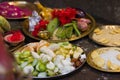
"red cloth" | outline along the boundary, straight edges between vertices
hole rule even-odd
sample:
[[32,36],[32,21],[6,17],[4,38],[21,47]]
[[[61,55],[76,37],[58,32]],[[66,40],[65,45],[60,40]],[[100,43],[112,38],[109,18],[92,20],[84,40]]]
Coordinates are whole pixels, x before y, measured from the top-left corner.
[[4,43],[2,35],[0,33],[0,65],[2,65],[5,69],[7,72],[6,76],[4,73],[4,76],[1,72],[0,76],[0,80],[15,80],[14,77],[14,75],[12,71],[13,67],[12,62],[13,62],[11,57],[9,55]]

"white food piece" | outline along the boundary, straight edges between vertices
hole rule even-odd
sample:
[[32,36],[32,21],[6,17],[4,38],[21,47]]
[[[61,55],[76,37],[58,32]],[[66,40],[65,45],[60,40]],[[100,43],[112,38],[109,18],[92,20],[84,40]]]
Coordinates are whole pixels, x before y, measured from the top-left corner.
[[39,59],[40,56],[38,55],[39,54],[33,51],[31,51],[32,56],[37,59]]
[[54,72],[55,73],[59,72],[59,68],[57,67],[55,67]]
[[66,57],[68,58],[64,59],[71,62],[71,58],[70,57]]
[[53,62],[49,62],[46,66],[48,69],[52,70],[56,67],[55,66]]
[[68,59],[63,60],[61,61],[64,66],[69,66],[73,65],[71,61]]
[[83,60],[86,59],[86,55],[84,54],[82,54],[80,58],[81,61],[85,61]]
[[40,72],[38,75],[39,78],[42,78],[47,77],[47,73],[45,72]]
[[77,51],[74,52],[73,57],[74,58],[78,59],[83,52],[83,50],[81,48],[77,47]]
[[33,63],[32,61],[32,66],[33,66],[37,65],[38,61],[38,59],[34,59]]
[[44,46],[40,48],[40,51],[47,54],[52,57],[56,56],[55,55],[54,52],[47,47],[48,46]]
[[30,43],[26,45],[29,46],[33,48],[39,43]]
[[23,62],[21,65],[22,69],[23,68],[28,65],[28,62]]
[[120,55],[119,53],[116,57],[119,61],[120,59]]
[[79,47],[77,47],[77,51],[81,53],[83,53],[83,49]]
[[69,52],[69,54],[73,54],[75,52],[71,49]]
[[39,42],[39,46],[42,46],[40,47],[47,45],[45,44],[49,44],[47,41],[43,40],[42,40]]
[[78,59],[79,58],[81,53],[79,52],[74,52],[73,57],[74,58]]
[[[105,60],[105,64],[108,64],[107,63],[108,60],[112,62],[110,63],[113,63],[120,66],[120,62],[116,57],[120,52],[116,50],[109,50],[99,55]],[[107,65],[106,65],[103,67],[106,68],[107,68]]]
[[64,67],[62,63],[60,62],[55,65],[59,68],[59,69]]
[[48,46],[49,49],[53,51],[54,51],[60,48],[60,45],[55,43],[51,44],[49,45],[51,46]]
[[62,74],[66,74],[76,69],[74,68],[76,67],[70,66],[65,66],[61,68],[60,69],[60,73]]
[[59,56],[58,54],[54,60],[54,64],[59,68],[63,67],[62,60],[64,60],[64,56],[60,55]]
[[57,55],[55,59],[54,57],[54,64],[56,65],[61,64],[61,61],[64,60],[64,56],[60,55]]
[[32,66],[28,65],[30,66],[25,66],[23,70],[24,73],[27,74],[28,74],[34,71],[34,70],[33,66]]
[[62,46],[66,49],[71,49],[72,47],[72,45],[70,44],[66,46]]
[[39,59],[40,59],[44,62],[51,61],[52,60],[52,56],[51,58],[50,56],[43,53],[41,54],[40,55]]

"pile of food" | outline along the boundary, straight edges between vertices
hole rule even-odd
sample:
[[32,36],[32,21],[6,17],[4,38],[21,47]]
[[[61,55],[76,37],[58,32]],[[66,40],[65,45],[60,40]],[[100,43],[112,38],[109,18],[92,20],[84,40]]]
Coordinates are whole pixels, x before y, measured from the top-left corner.
[[[84,13],[83,11],[79,9],[79,10],[75,8],[71,8],[71,7],[60,9],[54,8],[54,9],[43,7],[40,3],[36,3],[36,4],[41,11],[39,14],[40,15],[40,19],[36,21],[34,18],[35,18],[38,16],[34,17],[35,15],[31,17],[29,21],[29,24],[33,23],[37,23],[31,27],[31,25],[29,25],[29,32],[30,32],[32,36],[43,39],[60,40],[73,40],[78,37],[81,36],[82,33],[89,30],[90,26],[89,25],[91,24],[91,20],[87,18],[86,17],[85,11]],[[33,17],[33,21],[31,18]]]
[[118,25],[104,25],[106,26],[102,26],[102,28],[96,28],[93,32],[92,36],[91,36],[94,41],[95,39],[95,41],[104,45],[113,46],[120,46],[120,29]]
[[8,2],[3,2],[1,3],[0,4],[0,15],[1,15],[7,18],[19,18],[27,16],[30,16],[32,12],[29,10],[25,8],[24,9],[18,6],[16,6]]
[[14,52],[14,55],[17,62],[19,68],[26,74],[27,74],[31,73],[34,77],[37,76],[41,78],[46,78],[44,77],[52,76],[63,75],[73,71],[83,63],[86,58],[85,54],[83,54],[83,49],[74,45],[73,45],[68,42],[51,43],[47,42],[48,41],[41,40],[40,42],[30,43],[24,46],[18,50]]
[[23,42],[24,42],[25,38],[21,31],[19,30],[12,30],[8,32],[7,32],[4,37],[5,42],[9,44],[7,45],[14,46],[15,46]]
[[120,70],[120,48],[114,47],[110,47],[112,48],[101,48],[93,51],[90,56],[91,56],[91,61],[98,67],[106,71],[117,72],[119,72]]

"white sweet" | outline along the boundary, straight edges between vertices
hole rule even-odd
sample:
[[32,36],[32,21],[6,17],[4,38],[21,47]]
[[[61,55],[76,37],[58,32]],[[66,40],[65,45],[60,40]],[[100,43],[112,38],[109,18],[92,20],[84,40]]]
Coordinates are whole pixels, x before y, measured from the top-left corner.
[[27,74],[28,74],[34,71],[34,70],[33,66],[25,66],[23,70],[24,73]]
[[51,61],[52,60],[52,56],[51,58],[50,56],[43,53],[39,55],[41,56],[39,58],[44,62]]
[[33,51],[31,51],[32,56],[37,59],[39,59],[40,56],[38,55],[39,54]]
[[47,77],[47,73],[45,72],[40,72],[38,75],[38,77],[42,78]]
[[44,53],[50,55],[48,56],[54,57],[55,55],[53,51],[47,47],[45,46],[44,46],[40,48],[40,51]]
[[60,45],[55,43],[51,44],[49,44],[51,45],[47,47],[52,50],[53,51],[54,51],[60,48]]
[[56,67],[55,66],[53,62],[49,62],[46,66],[48,69],[52,70]]
[[[116,50],[109,50],[99,55],[105,60],[105,64],[106,64],[109,59],[111,62],[120,66],[120,62],[116,57],[120,52]],[[107,65],[104,66],[104,68],[107,68]]]

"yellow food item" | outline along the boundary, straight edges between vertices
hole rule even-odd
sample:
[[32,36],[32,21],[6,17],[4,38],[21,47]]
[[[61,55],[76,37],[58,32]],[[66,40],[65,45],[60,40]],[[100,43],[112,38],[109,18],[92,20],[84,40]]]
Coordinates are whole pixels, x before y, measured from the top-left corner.
[[40,11],[40,15],[42,15],[42,17],[46,20],[50,20],[52,18],[51,13],[53,10],[54,9],[44,7],[39,1],[36,1],[35,3],[38,8],[38,9],[42,10]]
[[110,31],[109,33],[112,35],[118,34],[114,31]]
[[93,57],[93,61],[95,65],[101,68],[103,68],[105,63],[104,59],[99,56],[94,58]]
[[112,42],[113,45],[120,45],[120,41],[115,41],[117,42]]
[[92,59],[98,57],[99,56],[98,52],[94,51],[95,52],[91,53],[91,57]]
[[102,34],[103,31],[98,28],[94,30],[94,34],[95,33],[98,35]]
[[114,29],[113,31],[117,33],[120,33],[120,29]]
[[111,61],[109,60],[108,59],[107,64],[108,69],[110,69],[111,65]]
[[109,69],[114,70],[118,70],[119,68],[119,66],[115,64],[111,63],[109,67]]
[[33,48],[29,46],[25,46],[27,47],[23,48],[21,52],[28,51],[34,51],[34,48]]
[[119,61],[120,59],[120,55],[119,53],[116,57]]
[[99,38],[99,42],[104,43],[108,43],[110,41],[108,39],[104,38],[100,39]]
[[98,28],[97,28],[93,31],[96,33],[102,31]]

